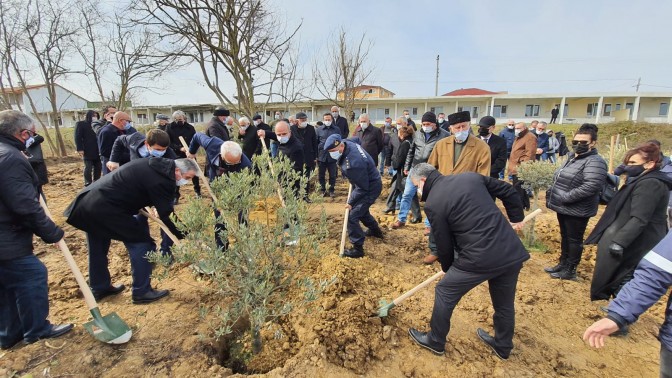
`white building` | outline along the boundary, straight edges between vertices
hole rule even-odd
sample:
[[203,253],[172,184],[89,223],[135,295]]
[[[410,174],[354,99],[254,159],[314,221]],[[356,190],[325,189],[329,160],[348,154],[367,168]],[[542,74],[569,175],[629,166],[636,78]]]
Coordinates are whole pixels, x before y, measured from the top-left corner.
[[[26,86],[26,92],[21,87],[5,89],[13,109],[20,110],[34,118],[39,117],[47,126],[54,126],[54,120],[52,120],[52,109],[46,84]],[[91,105],[87,100],[71,91],[57,84],[55,85],[56,95],[56,104],[60,114],[58,121],[60,126],[74,126],[75,118],[73,118],[73,111],[80,109],[85,109]],[[37,115],[34,113],[28,95],[32,99]]]

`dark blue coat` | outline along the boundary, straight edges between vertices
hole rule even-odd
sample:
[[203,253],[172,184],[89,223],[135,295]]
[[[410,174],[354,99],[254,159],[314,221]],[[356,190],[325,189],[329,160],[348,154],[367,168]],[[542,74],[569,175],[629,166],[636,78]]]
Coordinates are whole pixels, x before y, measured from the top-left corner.
[[[616,322],[620,327],[636,322],[640,315],[653,305],[658,302],[661,297],[667,293],[672,284],[672,233],[668,233],[651,251],[647,253],[639,263],[634,273],[634,278],[625,285],[608,307],[608,317]],[[672,351],[672,295],[667,302],[664,322],[660,328],[659,339],[663,345],[668,351]]]
[[[146,138],[144,134],[137,132],[132,134],[119,136],[114,142],[109,161],[119,163],[121,166],[129,161],[123,161],[126,157],[130,157],[130,161],[141,158],[144,158],[148,156],[141,156],[139,150],[145,143]],[[163,158],[175,160],[177,157],[174,151],[170,148],[167,148]]]
[[25,151],[25,145],[15,138],[10,136],[0,135],[0,182],[4,183],[0,194],[0,261],[14,259],[31,255],[33,251],[33,235],[39,236],[47,243],[56,243],[64,236],[64,232],[49,219],[39,204],[37,188],[39,184],[38,179],[25,156],[21,151]]
[[362,199],[368,196],[372,196],[377,197],[382,188],[382,182],[380,174],[372,158],[360,145],[353,141],[348,140],[344,140],[345,148],[342,155],[338,161],[338,163],[344,176],[349,180],[353,187],[353,189],[348,203],[353,206]]
[[509,129],[505,127],[501,132],[500,130],[499,136],[505,139],[506,141],[507,153],[511,153],[512,146],[515,140],[515,130],[513,129]]
[[340,134],[339,128],[333,123],[329,126],[323,125],[318,127],[316,132],[318,141],[318,161],[324,163],[331,163],[336,161],[331,158],[328,151],[324,150],[324,146],[328,137],[335,134]]
[[102,156],[109,160],[111,155],[114,142],[118,136],[123,135],[129,135],[138,131],[132,127],[128,130],[120,130],[112,124],[110,123],[103,127],[100,131],[97,136],[98,140],[98,144],[100,156]]
[[348,138],[349,134],[349,127],[347,119],[339,115],[339,116],[334,119],[334,123],[339,130],[340,132],[341,137],[344,139]]
[[534,134],[537,135],[537,148],[538,148],[542,149],[543,153],[547,152],[549,148],[549,135],[544,132],[540,134]]
[[198,131],[191,140],[189,148],[189,153],[194,154],[198,151],[199,147],[203,147],[206,153],[206,158],[208,162],[208,176],[210,181],[213,181],[216,177],[233,172],[237,172],[243,169],[252,167],[251,161],[243,154],[241,157],[241,164],[234,166],[228,166],[221,161],[221,147],[224,141],[217,137],[210,137]]

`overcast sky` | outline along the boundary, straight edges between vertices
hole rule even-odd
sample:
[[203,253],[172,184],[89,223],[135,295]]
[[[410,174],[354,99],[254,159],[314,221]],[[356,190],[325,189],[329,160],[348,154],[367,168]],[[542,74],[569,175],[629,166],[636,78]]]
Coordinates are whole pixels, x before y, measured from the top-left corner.
[[[412,97],[433,96],[435,88],[436,56],[440,54],[439,95],[455,89],[472,87],[514,93],[556,93],[633,91],[639,76],[642,81],[641,92],[672,92],[671,61],[669,17],[672,13],[672,1],[590,0],[499,1],[473,0],[460,1],[398,0],[374,1],[352,0],[329,1],[321,0],[269,0],[278,15],[287,19],[289,24],[304,20],[298,36],[300,58],[305,65],[303,77],[310,80],[310,60],[328,46],[327,42],[343,25],[355,39],[363,33],[372,43],[368,65],[374,69],[369,84],[382,86],[396,93],[396,97]],[[146,92],[141,95],[141,104],[176,104],[215,103],[216,99],[205,86],[198,70],[192,67],[171,74],[162,79],[160,94]],[[69,88],[92,100],[96,98],[86,78],[73,77],[63,83]]]

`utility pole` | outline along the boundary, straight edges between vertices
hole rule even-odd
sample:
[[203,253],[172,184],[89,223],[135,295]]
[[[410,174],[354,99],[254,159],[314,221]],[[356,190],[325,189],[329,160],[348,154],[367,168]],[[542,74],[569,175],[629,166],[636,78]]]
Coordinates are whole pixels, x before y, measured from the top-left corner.
[[639,90],[641,83],[641,77],[639,77],[637,83],[635,87],[636,87],[636,92],[639,92]]
[[435,88],[435,96],[438,96],[438,89],[439,71],[439,55],[437,55],[436,60],[436,69]]

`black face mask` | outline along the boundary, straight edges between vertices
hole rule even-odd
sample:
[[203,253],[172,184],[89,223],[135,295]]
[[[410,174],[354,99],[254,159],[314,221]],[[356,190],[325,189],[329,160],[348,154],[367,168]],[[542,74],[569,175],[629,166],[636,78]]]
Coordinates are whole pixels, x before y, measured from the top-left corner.
[[629,177],[636,177],[640,175],[646,170],[643,165],[626,165],[624,168],[625,174]]
[[480,136],[485,137],[489,135],[490,133],[489,128],[487,128],[479,127],[479,128],[478,132]]
[[177,121],[177,125],[181,126],[185,124],[184,123],[183,121]]
[[590,148],[588,144],[578,144],[572,146],[575,153],[575,154],[579,155],[587,152],[591,149]]

